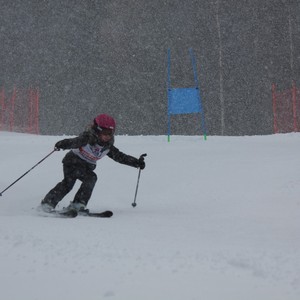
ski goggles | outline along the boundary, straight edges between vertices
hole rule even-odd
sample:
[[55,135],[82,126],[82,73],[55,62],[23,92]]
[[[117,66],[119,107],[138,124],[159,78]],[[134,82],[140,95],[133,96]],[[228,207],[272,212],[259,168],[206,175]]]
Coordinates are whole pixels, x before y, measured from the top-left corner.
[[97,133],[100,135],[111,136],[111,138],[114,134],[114,131],[112,129],[104,128],[97,126]]

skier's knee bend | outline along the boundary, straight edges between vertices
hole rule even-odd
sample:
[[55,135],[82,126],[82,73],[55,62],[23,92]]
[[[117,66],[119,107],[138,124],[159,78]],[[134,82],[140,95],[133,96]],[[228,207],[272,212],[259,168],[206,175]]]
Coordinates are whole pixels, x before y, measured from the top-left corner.
[[92,181],[94,182],[94,185],[96,183],[98,178],[97,177],[96,173],[93,172],[93,173],[92,179],[93,177]]
[[92,172],[88,175],[90,176],[87,176],[85,182],[92,186],[94,186],[95,185],[97,181],[97,177],[96,173]]

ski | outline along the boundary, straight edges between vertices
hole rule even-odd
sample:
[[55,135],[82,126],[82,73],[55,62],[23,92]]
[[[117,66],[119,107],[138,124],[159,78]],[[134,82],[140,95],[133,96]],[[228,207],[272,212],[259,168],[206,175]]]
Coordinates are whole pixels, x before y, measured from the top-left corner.
[[107,211],[99,212],[90,212],[89,210],[85,210],[83,211],[79,211],[78,214],[80,216],[94,217],[103,218],[109,218],[113,216],[113,212],[108,210]]
[[61,211],[57,210],[54,210],[50,212],[50,214],[54,214],[55,216],[67,218],[73,218],[77,217],[78,213],[76,210]]
[[87,209],[82,211],[77,212],[77,210],[64,210],[66,209],[59,210],[55,210],[55,209],[48,211],[43,210],[40,206],[37,210],[44,216],[49,217],[47,216],[66,218],[74,218],[78,216],[94,217],[101,218],[109,218],[113,216],[113,212],[108,210],[107,211],[99,212],[91,212]]

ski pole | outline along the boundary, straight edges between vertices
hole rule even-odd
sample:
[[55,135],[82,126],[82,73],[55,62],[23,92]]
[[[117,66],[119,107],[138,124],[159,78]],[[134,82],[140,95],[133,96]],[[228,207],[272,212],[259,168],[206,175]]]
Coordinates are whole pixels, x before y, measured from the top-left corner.
[[1,192],[0,191],[0,196],[2,196],[2,194],[17,182],[27,174],[38,165],[48,157],[56,151],[58,150],[56,149],[55,149],[52,151],[41,160],[37,163],[30,169],[17,179]]
[[[132,207],[136,207],[137,203],[136,205],[136,200],[137,194],[139,183],[141,171],[140,167],[139,169],[137,183],[135,192],[134,201],[132,204]],[[146,154],[142,154],[140,157],[140,159],[142,159],[148,155]]]

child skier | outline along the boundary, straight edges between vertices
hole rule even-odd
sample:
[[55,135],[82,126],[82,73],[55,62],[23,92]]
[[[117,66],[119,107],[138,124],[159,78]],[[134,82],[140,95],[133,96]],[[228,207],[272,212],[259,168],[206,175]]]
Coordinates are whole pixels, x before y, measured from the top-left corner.
[[49,192],[41,202],[41,206],[44,211],[49,212],[53,211],[58,203],[63,199],[65,195],[71,191],[77,179],[81,181],[82,183],[73,200],[65,210],[76,210],[77,212],[84,211],[92,194],[98,176],[93,171],[96,167],[96,161],[107,155],[109,157],[119,163],[142,169],[146,168],[143,156],[138,159],[129,155],[122,153],[119,149],[114,146],[114,136],[116,125],[115,120],[110,116],[106,114],[100,114],[95,118],[93,124],[87,130],[83,132],[77,137],[58,141],[55,145],[56,150],[64,149],[62,150],[71,149],[65,156],[62,161],[63,165],[64,179],[53,188]]

